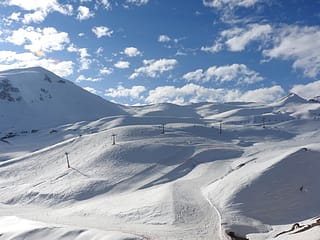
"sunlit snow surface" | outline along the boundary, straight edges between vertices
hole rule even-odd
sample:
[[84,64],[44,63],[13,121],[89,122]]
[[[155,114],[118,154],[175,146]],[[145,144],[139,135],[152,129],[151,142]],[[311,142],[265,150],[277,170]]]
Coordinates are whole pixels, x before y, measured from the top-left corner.
[[[164,104],[136,107],[125,107],[110,103],[88,93],[67,81],[60,79],[43,69],[34,68],[0,73],[0,80],[7,79],[2,86],[7,91],[0,103],[0,239],[218,239],[228,239],[226,232],[233,231],[236,235],[253,239],[320,239],[320,226],[312,225],[320,216],[320,191],[318,178],[320,167],[320,134],[320,103],[309,102],[293,94],[272,104],[242,103],[202,103],[183,106]],[[299,223],[302,227],[288,232],[294,223]],[[112,135],[115,135],[115,145],[112,144]],[[71,168],[67,167],[67,155]]]

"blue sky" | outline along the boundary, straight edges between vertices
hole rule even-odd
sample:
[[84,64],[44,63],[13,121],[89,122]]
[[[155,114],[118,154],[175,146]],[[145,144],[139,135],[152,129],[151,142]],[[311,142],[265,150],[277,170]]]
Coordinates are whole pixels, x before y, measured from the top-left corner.
[[0,2],[0,70],[36,66],[41,66],[108,100],[129,105],[150,104],[162,102],[170,102],[180,104],[209,101],[255,101],[270,102],[293,91],[307,99],[320,95],[320,0],[267,1],[261,0],[100,0],[6,0]]

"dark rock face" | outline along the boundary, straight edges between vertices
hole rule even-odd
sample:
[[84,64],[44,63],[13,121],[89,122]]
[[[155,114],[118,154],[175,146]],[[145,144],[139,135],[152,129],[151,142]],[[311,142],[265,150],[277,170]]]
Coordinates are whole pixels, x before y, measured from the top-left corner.
[[6,100],[10,102],[21,101],[21,97],[16,98],[12,96],[12,93],[18,93],[20,89],[13,87],[8,79],[2,79],[4,80],[0,80],[0,99],[2,100]]

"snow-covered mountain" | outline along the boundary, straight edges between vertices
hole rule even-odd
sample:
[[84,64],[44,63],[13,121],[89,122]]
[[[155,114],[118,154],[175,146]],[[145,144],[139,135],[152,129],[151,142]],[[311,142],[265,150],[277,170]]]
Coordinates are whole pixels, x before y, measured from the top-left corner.
[[11,70],[0,72],[0,123],[1,121],[0,131],[9,131],[12,129],[26,130],[48,128],[63,124],[76,122],[93,120],[104,117],[124,114],[122,108],[82,89],[71,82],[61,78],[51,72],[39,67]]
[[276,101],[276,102],[270,105],[277,106],[285,106],[291,104],[303,104],[308,102],[307,100],[301,97],[294,93],[291,93],[286,96]]
[[[217,240],[238,239],[262,240],[266,239],[293,240],[319,240],[320,192],[317,181],[320,164],[320,103],[307,101],[296,95],[292,94],[271,104],[245,103],[200,103],[181,106],[162,104],[137,107],[122,107],[108,102],[87,92],[41,68],[6,71],[0,74],[0,90],[1,128],[6,130],[0,133],[0,240],[71,240],[104,239],[123,240],[161,239],[176,240],[213,239]],[[68,111],[73,114],[68,118],[64,118]],[[7,132],[15,128],[17,132]],[[39,131],[28,131],[35,128]]]

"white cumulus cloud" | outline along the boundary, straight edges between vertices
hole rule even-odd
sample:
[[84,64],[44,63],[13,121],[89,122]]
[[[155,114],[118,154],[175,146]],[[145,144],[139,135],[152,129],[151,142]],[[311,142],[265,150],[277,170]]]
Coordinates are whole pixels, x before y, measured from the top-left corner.
[[103,79],[99,78],[85,77],[84,75],[80,75],[76,80],[76,82],[86,81],[93,82],[97,82],[102,80]]
[[158,42],[167,42],[171,41],[171,38],[169,36],[165,35],[160,35],[158,38]]
[[18,53],[11,51],[0,51],[0,71],[17,68],[24,68],[31,67],[40,66],[49,70],[62,77],[70,76],[73,72],[73,61],[62,61],[55,59],[49,59],[41,58],[30,52],[24,53]]
[[183,75],[183,79],[190,81],[199,81],[204,82],[213,81],[223,83],[232,81],[238,84],[250,84],[258,82],[264,79],[260,75],[260,74],[250,69],[244,64],[231,64],[233,65],[217,66],[210,66],[207,70],[197,69],[196,71],[190,72]]
[[105,11],[106,9],[107,11],[112,9],[112,6],[110,0],[95,0],[95,10],[97,10],[101,5]]
[[181,87],[169,86],[161,86],[149,91],[148,96],[145,101],[152,104],[159,103],[167,102],[177,104],[184,104],[192,102],[213,101],[217,98],[222,96],[223,89],[206,88],[202,86],[190,83]]
[[252,90],[247,91],[243,92],[238,89],[209,88],[195,84],[191,83],[185,85],[181,87],[171,86],[163,86],[150,90],[145,102],[153,104],[158,103],[168,102],[178,104],[184,104],[200,102],[227,102],[236,101],[259,102],[270,102],[274,101],[278,99],[284,95],[284,90],[279,86],[275,86],[268,88],[264,88]]
[[8,18],[15,21],[19,21],[21,13],[19,12],[13,12]]
[[124,49],[124,54],[125,54],[130,57],[140,56],[141,54],[141,53],[137,48],[133,47],[128,47]]
[[209,68],[208,68],[205,74],[205,77],[207,81],[214,79],[215,81],[222,82],[235,81],[239,84],[244,83],[248,84],[257,82],[263,80],[263,78],[256,72],[248,68],[246,65],[242,64],[231,64],[233,65],[219,66],[221,67],[213,66]]
[[226,39],[225,43],[228,47],[230,51],[243,51],[248,44],[253,41],[258,40],[265,40],[272,31],[272,27],[268,24],[251,24],[243,28],[236,28],[228,30],[223,31],[221,34],[222,37]]
[[203,4],[208,7],[216,8],[221,9],[226,8],[233,9],[239,7],[246,7],[246,8],[254,6],[257,3],[262,0],[203,0]]
[[47,27],[42,29],[40,28],[35,28],[30,26],[25,28],[21,28],[12,32],[12,35],[6,38],[6,42],[7,41],[16,45],[24,45],[24,48],[33,52],[41,51],[45,52],[60,51],[64,49],[66,45],[70,42],[68,35],[68,33],[64,32],[58,32],[55,28],[51,27]]
[[[239,10],[238,12],[237,10],[245,8],[254,8],[258,3],[267,4],[265,3],[269,1],[255,0],[202,0],[204,5],[204,6],[213,8],[217,10],[221,15],[220,14],[220,19],[225,22],[233,24],[234,23],[241,21],[237,14],[239,14]],[[245,18],[249,15],[247,14],[246,13]]]
[[149,1],[150,0],[128,0],[125,2],[132,4],[138,5],[139,6],[147,4]]
[[112,74],[113,70],[111,68],[107,68],[105,67],[99,70],[100,74],[104,75],[108,75]]
[[236,27],[222,31],[220,34],[220,36],[212,46],[208,47],[201,47],[201,50],[204,51],[214,53],[221,51],[226,46],[228,50],[233,51],[243,51],[251,42],[256,41],[264,42],[270,38],[273,30],[271,25],[267,24],[250,24],[242,28]]
[[263,51],[264,55],[271,58],[276,58],[286,60],[293,60],[293,65],[291,66],[295,69],[301,69],[304,71],[304,75],[313,78],[319,76],[320,70],[320,26],[313,26],[311,27],[307,26],[303,27],[299,26],[286,26],[278,30],[276,37],[275,35],[273,48]]
[[290,91],[291,92],[295,93],[302,97],[306,99],[311,99],[315,97],[320,96],[320,80],[306,84],[302,84],[294,85]]
[[98,38],[105,37],[103,36],[111,37],[112,33],[113,35],[113,30],[110,30],[108,27],[104,26],[95,26],[97,27],[93,27],[92,30],[92,31],[97,37]]
[[203,46],[202,45],[201,50],[206,52],[215,53],[221,51],[223,48],[223,44],[217,41],[217,42],[213,44],[214,45],[207,47],[209,46]]
[[130,63],[126,61],[119,61],[113,65],[116,66],[114,67],[121,69],[125,69],[130,67]]
[[157,60],[145,60],[143,61],[144,65],[145,66],[135,69],[133,74],[128,78],[133,79],[134,79],[142,75],[143,75],[154,78],[159,76],[159,74],[169,71],[173,69],[174,69],[177,64],[178,63],[176,59],[161,59]]
[[292,66],[294,70],[301,69],[306,77],[315,78],[319,76],[320,72],[320,26],[297,26],[299,25],[272,26],[269,24],[249,24],[245,27],[236,27],[222,31],[219,37],[213,46],[209,47],[202,47],[201,50],[214,53],[226,48],[231,51],[243,51],[251,42],[256,41],[260,44],[259,50],[262,49],[263,55],[269,59],[278,59],[292,61]]
[[269,103],[274,101],[282,97],[285,93],[285,92],[281,86],[277,85],[269,88],[262,88],[251,90],[248,91],[243,93],[239,98],[238,100],[241,101],[252,102],[256,102]]
[[105,96],[116,98],[123,97],[128,97],[132,99],[140,99],[144,98],[140,95],[147,90],[146,89],[144,86],[134,86],[131,88],[125,88],[121,85],[116,88],[112,88],[106,89],[105,94]]
[[202,80],[205,75],[202,69],[198,69],[192,72],[189,72],[183,75],[183,78],[188,81],[198,81]]
[[67,51],[72,52],[74,52],[78,54],[79,56],[78,60],[80,64],[80,70],[84,70],[89,69],[90,65],[92,62],[92,61],[89,57],[91,56],[88,52],[87,48],[78,48],[76,47],[72,44],[71,43],[67,49]]
[[11,6],[15,6],[19,7],[24,10],[32,13],[27,13],[24,15],[23,22],[27,24],[32,22],[36,22],[38,23],[44,21],[48,14],[52,12],[58,12],[64,15],[71,15],[73,10],[73,9],[72,5],[68,4],[61,4],[56,0],[27,0],[29,1],[23,0],[8,0],[4,3]]
[[23,23],[28,24],[33,22],[36,23],[40,23],[44,21],[47,15],[47,13],[40,11],[35,11],[37,12],[25,14],[23,19]]
[[79,6],[78,9],[77,19],[81,21],[84,20],[89,19],[89,18],[94,16],[94,13],[89,11],[91,10],[87,7],[83,6]]

